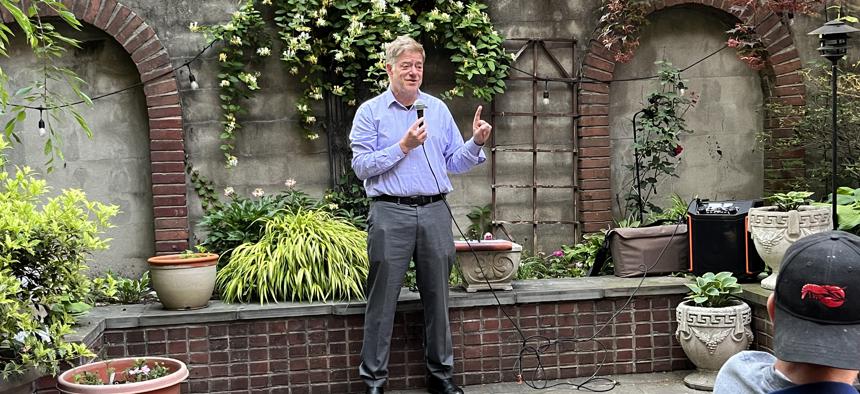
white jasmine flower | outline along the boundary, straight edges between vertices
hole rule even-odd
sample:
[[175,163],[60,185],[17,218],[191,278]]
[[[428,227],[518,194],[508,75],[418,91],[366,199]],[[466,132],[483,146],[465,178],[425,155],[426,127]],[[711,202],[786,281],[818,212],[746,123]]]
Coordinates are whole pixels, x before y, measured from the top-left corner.
[[344,94],[344,89],[343,87],[339,85],[335,85],[332,89],[332,93],[336,95],[341,96]]
[[316,133],[310,135],[308,135],[308,139],[313,140],[317,140],[319,137],[320,136]]
[[327,205],[330,210],[335,210],[339,208],[337,204],[333,203],[331,203]]
[[222,62],[226,62],[227,60],[227,54],[222,52],[222,53],[219,54],[219,61]]
[[197,22],[191,22],[189,25],[189,30],[192,32],[196,32],[200,30],[200,29]]
[[235,191],[233,187],[226,187],[224,190],[224,196],[227,197],[232,197],[234,194],[235,196]]
[[227,161],[227,168],[232,168],[237,166],[238,164],[238,158],[232,155],[229,155]]
[[354,99],[350,99],[352,100],[349,100],[347,104],[350,106],[355,106],[356,104],[356,100]]
[[220,81],[220,86],[222,87],[226,87],[230,86],[230,81],[225,79]]
[[271,50],[267,47],[257,48],[257,54],[261,56],[268,56],[271,54]]
[[225,31],[235,31],[236,29],[235,25],[231,22],[226,23],[223,28]]
[[241,19],[242,17],[242,13],[240,11],[236,11],[232,13],[232,17],[236,19]]
[[299,112],[308,112],[309,109],[307,105],[303,104],[300,104],[296,106],[296,107]]
[[291,75],[297,75],[299,71],[298,72],[298,68],[294,66],[295,67],[291,67],[289,71]]
[[297,183],[295,180],[291,178],[286,180],[285,185],[288,188],[292,189]]
[[323,18],[319,17],[321,18],[317,18],[316,23],[316,25],[322,27],[327,25],[327,21]]
[[261,188],[256,188],[252,193],[253,196],[258,198],[264,196],[265,193],[263,189]]
[[266,5],[270,5],[272,4],[271,0],[262,0],[262,4]]
[[313,124],[316,120],[314,116],[308,116],[305,118],[305,122],[309,124]]
[[238,36],[233,36],[230,41],[230,43],[237,46],[242,44],[242,41],[240,37]]

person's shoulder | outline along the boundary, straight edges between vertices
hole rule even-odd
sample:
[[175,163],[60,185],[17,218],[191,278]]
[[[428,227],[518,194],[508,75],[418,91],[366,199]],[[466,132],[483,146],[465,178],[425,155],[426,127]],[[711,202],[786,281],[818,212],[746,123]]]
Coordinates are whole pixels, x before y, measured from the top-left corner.
[[447,107],[446,103],[442,100],[432,95],[425,92],[421,91],[420,95],[420,99],[430,106],[443,106]]
[[728,359],[720,369],[717,375],[714,388],[714,392],[719,394],[749,391],[762,392],[761,388],[754,385],[764,384],[763,381],[767,381],[775,358],[770,353],[755,351],[742,351]]
[[830,394],[855,394],[859,392],[852,386],[848,384],[839,382],[831,382],[817,382],[798,385],[773,392],[772,394]]

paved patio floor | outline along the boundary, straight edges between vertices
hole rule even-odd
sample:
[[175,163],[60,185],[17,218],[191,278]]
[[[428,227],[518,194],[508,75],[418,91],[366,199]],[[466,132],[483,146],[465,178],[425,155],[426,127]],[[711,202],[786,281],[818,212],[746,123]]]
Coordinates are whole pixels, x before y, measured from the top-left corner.
[[[641,374],[612,375],[606,377],[619,383],[615,388],[607,392],[614,394],[684,394],[707,393],[708,392],[691,389],[685,386],[682,378],[692,371],[673,371],[671,372],[664,372]],[[513,383],[500,383],[496,384],[467,386],[463,388],[467,394],[506,394],[529,393],[542,393],[546,392],[557,393],[566,393],[577,392],[576,387],[569,385],[562,385],[542,390],[536,390],[524,385]],[[417,394],[427,392],[423,390],[401,390],[399,391],[390,391],[390,393],[403,394]],[[601,391],[610,387],[609,385],[602,385],[596,383],[589,386],[592,390]],[[581,383],[584,378],[566,380],[573,383]],[[549,385],[564,381],[552,381]],[[588,390],[579,390],[583,392],[591,392]]]

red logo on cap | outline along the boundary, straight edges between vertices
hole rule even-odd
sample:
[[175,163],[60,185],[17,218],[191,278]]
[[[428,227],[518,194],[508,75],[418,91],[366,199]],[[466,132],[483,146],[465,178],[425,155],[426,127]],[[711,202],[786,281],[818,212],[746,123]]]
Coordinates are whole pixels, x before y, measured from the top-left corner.
[[811,298],[819,301],[827,307],[832,308],[840,307],[845,301],[845,293],[844,289],[838,286],[828,285],[805,284],[801,290],[801,299],[805,299],[807,295]]

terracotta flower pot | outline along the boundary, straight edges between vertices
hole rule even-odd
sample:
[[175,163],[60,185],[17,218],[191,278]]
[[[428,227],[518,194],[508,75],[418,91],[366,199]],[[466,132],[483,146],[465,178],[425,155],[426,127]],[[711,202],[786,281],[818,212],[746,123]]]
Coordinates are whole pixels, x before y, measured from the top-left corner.
[[131,366],[138,358],[133,357],[108,360],[86,364],[69,370],[59,376],[57,386],[62,393],[71,394],[120,394],[125,393],[180,394],[180,383],[188,377],[189,373],[185,364],[181,361],[169,358],[155,357],[144,357],[148,365],[154,362],[162,363],[172,372],[166,376],[141,382],[109,385],[87,385],[75,383],[75,376],[84,372],[90,372],[98,374],[103,381],[109,382],[108,368],[113,368],[116,374],[115,380],[126,380],[123,371]]
[[186,310],[197,309],[206,307],[214,289],[216,278],[216,269],[219,255],[211,253],[199,253],[190,256],[179,254],[159,256],[148,259],[152,285],[165,309],[176,310]]

